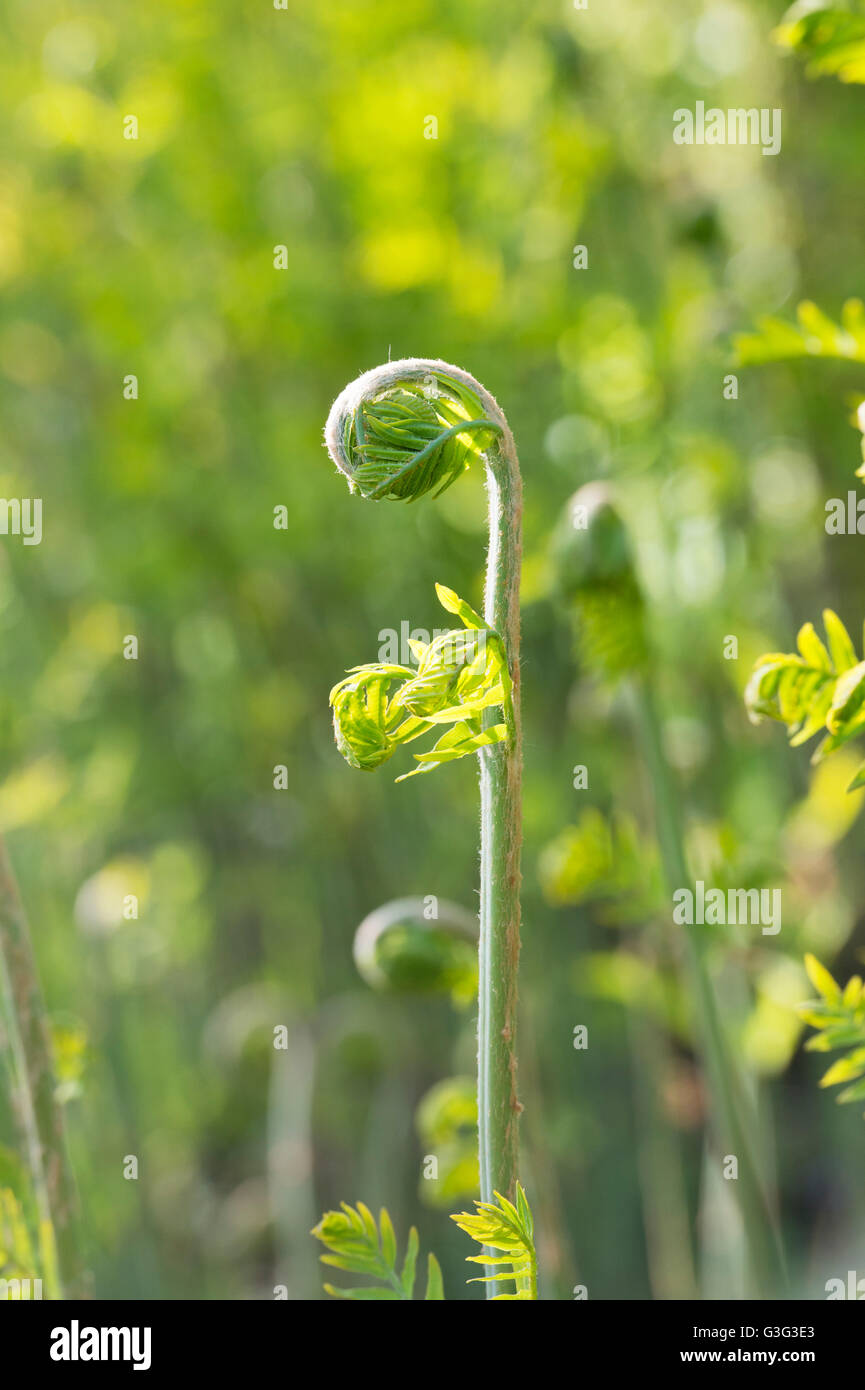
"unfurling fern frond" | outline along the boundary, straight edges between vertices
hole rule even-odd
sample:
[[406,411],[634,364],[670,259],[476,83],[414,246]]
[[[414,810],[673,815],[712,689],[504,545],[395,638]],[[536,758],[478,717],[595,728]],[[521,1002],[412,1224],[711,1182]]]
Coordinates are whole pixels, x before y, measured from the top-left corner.
[[827,1052],[836,1048],[849,1047],[854,1049],[833,1064],[820,1080],[821,1088],[852,1082],[837,1098],[839,1103],[865,1102],[865,986],[859,976],[853,976],[842,990],[827,969],[813,955],[805,955],[805,965],[811,982],[821,995],[820,999],[800,1006],[799,1012],[803,1020],[819,1031],[805,1044],[809,1051]]
[[635,821],[624,813],[609,820],[596,808],[587,808],[576,823],[565,827],[542,850],[539,865],[539,876],[546,901],[557,907],[593,902],[600,904],[602,917],[612,924],[643,920],[657,908],[662,896],[657,852],[644,839]]
[[[401,1271],[397,1272],[397,1243],[392,1223],[386,1208],[380,1210],[378,1228],[372,1213],[359,1201],[356,1208],[341,1202],[341,1211],[326,1212],[311,1233],[332,1252],[321,1256],[322,1262],[348,1272],[368,1276],[378,1282],[366,1286],[347,1288],[324,1284],[325,1291],[334,1297],[351,1300],[372,1300],[409,1301],[413,1298],[419,1242],[417,1230],[411,1227]],[[426,1301],[440,1301],[444,1299],[441,1271],[435,1256],[428,1254]]]
[[451,1217],[459,1227],[485,1248],[502,1252],[495,1256],[484,1254],[466,1257],[468,1261],[486,1266],[508,1266],[498,1272],[469,1282],[493,1283],[511,1281],[515,1283],[515,1293],[505,1292],[494,1295],[497,1300],[537,1300],[537,1261],[533,1233],[533,1219],[522,1185],[516,1182],[516,1206],[496,1191],[495,1203],[475,1202],[476,1213],[461,1213]]
[[[744,697],[751,721],[756,723],[766,716],[786,724],[792,746],[799,746],[821,731],[826,733],[811,759],[816,764],[852,738],[865,731],[865,661],[859,661],[851,639],[840,619],[829,609],[822,614],[829,648],[821,641],[811,623],[804,624],[797,637],[798,653],[768,653],[757,660]],[[865,785],[865,767],[863,763],[847,790],[853,790]]]
[[[512,684],[503,643],[500,638],[469,605],[451,590],[436,584],[438,599],[445,610],[459,617],[466,629],[444,632],[429,643],[410,642],[418,663],[417,669],[396,664],[378,663],[356,667],[329,692],[337,746],[351,766],[370,771],[389,759],[400,744],[409,742],[441,725],[449,726],[430,750],[414,756],[420,766],[396,779],[402,781],[494,744],[508,742],[513,721]],[[483,711],[498,705],[503,709],[504,721],[483,728]]]

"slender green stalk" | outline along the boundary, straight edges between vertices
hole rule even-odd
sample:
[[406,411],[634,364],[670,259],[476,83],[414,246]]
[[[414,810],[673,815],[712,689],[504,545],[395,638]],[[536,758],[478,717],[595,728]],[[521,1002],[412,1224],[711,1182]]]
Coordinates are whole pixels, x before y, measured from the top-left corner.
[[[777,1213],[766,1188],[757,1156],[758,1119],[729,1045],[708,968],[705,936],[695,931],[686,932],[686,956],[695,996],[698,1025],[712,1090],[718,1100],[723,1133],[739,1163],[738,1189],[753,1278],[763,1295],[776,1296],[786,1283],[786,1272]],[[670,895],[689,884],[678,797],[664,753],[654,691],[649,675],[644,675],[636,685],[637,712],[649,774],[652,782],[664,876]]]
[[17,1080],[16,1110],[27,1157],[38,1212],[40,1244],[44,1261],[48,1264],[46,1283],[52,1285],[55,1246],[59,1276],[54,1293],[72,1295],[82,1275],[83,1267],[77,1213],[77,1198],[67,1151],[63,1115],[57,1096],[57,1085],[51,1041],[29,929],[5,844],[0,836],[0,986],[4,1023]]
[[[470,375],[446,362],[409,358],[372,369],[345,389],[333,406],[325,431],[328,450],[353,490],[368,498],[414,499],[434,487],[441,491],[457,478],[473,449],[484,451],[490,517],[484,619],[503,642],[513,689],[503,704],[508,740],[479,749],[481,820],[478,1063],[479,1152],[481,1200],[493,1203],[495,1191],[513,1199],[517,1185],[519,1104],[516,1094],[516,1017],[520,919],[521,755],[519,637],[522,491],[516,448],[505,417],[494,398]],[[485,710],[484,728],[496,724],[494,712]]]
[[479,751],[481,814],[481,895],[480,904],[478,1080],[480,1181],[482,1201],[491,1202],[496,1191],[513,1200],[518,1169],[518,1120],[520,1108],[516,1093],[517,972],[520,946],[521,746],[519,641],[519,600],[522,494],[516,451],[508,429],[487,454],[490,535],[485,596],[485,619],[504,640],[513,687],[509,742]]

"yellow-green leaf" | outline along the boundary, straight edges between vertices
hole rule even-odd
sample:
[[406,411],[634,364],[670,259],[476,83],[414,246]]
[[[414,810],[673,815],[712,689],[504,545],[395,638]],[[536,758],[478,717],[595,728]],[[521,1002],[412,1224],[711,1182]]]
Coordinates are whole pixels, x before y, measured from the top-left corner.
[[811,982],[818,991],[828,1002],[833,1003],[839,1001],[841,997],[841,990],[830,973],[811,953],[805,955],[805,967]]

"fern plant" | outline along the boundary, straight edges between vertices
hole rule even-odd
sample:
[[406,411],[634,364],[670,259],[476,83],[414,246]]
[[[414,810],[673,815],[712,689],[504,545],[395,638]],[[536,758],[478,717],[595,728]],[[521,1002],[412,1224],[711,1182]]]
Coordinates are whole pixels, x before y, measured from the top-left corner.
[[806,971],[820,998],[800,1006],[799,1012],[803,1020],[818,1031],[805,1045],[808,1051],[826,1052],[839,1048],[853,1048],[846,1056],[834,1062],[820,1079],[820,1087],[829,1087],[849,1082],[837,1098],[840,1104],[865,1102],[865,986],[861,977],[853,975],[842,990],[829,971],[812,955],[805,956]]
[[[689,880],[680,797],[666,758],[656,692],[658,670],[647,628],[645,602],[630,547],[629,536],[610,487],[595,481],[580,489],[571,499],[551,541],[557,597],[574,618],[578,654],[585,666],[609,685],[629,684],[642,751],[652,789],[662,880],[669,896]],[[689,931],[685,939],[685,954],[699,1020],[699,1043],[712,1093],[714,1113],[729,1146],[740,1158],[740,1180],[737,1186],[755,1288],[774,1292],[786,1282],[785,1265],[777,1214],[765,1180],[755,1138],[758,1128],[755,1110],[732,1049],[707,960],[707,938]],[[615,847],[603,822],[587,822],[560,838],[545,858],[546,887],[554,887],[554,871],[565,869],[579,893],[586,885],[604,891],[615,886],[612,868]],[[574,864],[570,853],[575,846],[579,854],[590,850],[596,864]]]
[[[534,1243],[533,1220],[523,1187],[517,1182],[515,1204],[496,1191],[493,1202],[475,1201],[475,1213],[459,1213],[451,1218],[459,1227],[485,1248],[485,1253],[466,1257],[469,1262],[489,1266],[507,1266],[495,1272],[468,1282],[482,1282],[489,1286],[505,1282],[514,1284],[514,1292],[501,1292],[490,1295],[496,1300],[537,1300],[537,1258]],[[489,1256],[489,1249],[499,1251],[496,1256]]]
[[[769,718],[786,725],[792,747],[803,744],[819,733],[824,734],[810,761],[816,764],[850,740],[865,731],[865,661],[860,660],[847,630],[834,612],[827,609],[822,613],[827,643],[822,641],[811,623],[804,624],[797,636],[797,651],[790,653],[767,653],[758,658],[745,692],[745,705],[753,723]],[[865,766],[863,762],[847,789],[851,791],[865,785]]]
[[[836,323],[811,301],[801,301],[797,307],[795,324],[772,316],[760,318],[754,330],[737,335],[734,341],[735,360],[739,365],[746,366],[806,358],[865,363],[865,304],[857,298],[850,298],[842,306],[840,323]],[[862,431],[864,426],[862,392],[851,399],[850,424]],[[865,436],[861,441],[862,463],[856,471],[856,476],[865,477]]]
[[483,619],[450,589],[438,588],[440,601],[461,620],[466,630],[414,648],[419,668],[376,665],[355,669],[331,693],[337,743],[351,765],[371,771],[389,758],[397,746],[442,725],[448,726],[433,748],[417,756],[419,773],[476,752],[479,756],[481,816],[478,1065],[478,1116],[481,1194],[486,1201],[498,1190],[513,1194],[517,1177],[516,1014],[520,916],[521,754],[519,687],[519,599],[522,493],[515,443],[502,410],[480,383],[459,368],[435,360],[407,359],[378,366],[349,385],[334,402],[324,433],[329,453],[354,493],[367,500],[415,500],[429,493],[440,495],[475,460],[486,465],[490,526]]
[[[374,1300],[411,1301],[414,1295],[419,1239],[416,1228],[411,1227],[401,1268],[397,1271],[397,1243],[392,1221],[386,1209],[381,1207],[378,1226],[370,1210],[360,1201],[355,1208],[343,1202],[340,1211],[327,1211],[311,1233],[327,1247],[330,1253],[320,1256],[323,1263],[347,1272],[369,1277],[376,1282],[369,1285],[345,1288],[324,1284],[325,1291],[334,1297],[350,1300]],[[439,1301],[444,1299],[441,1271],[436,1257],[430,1252],[427,1258],[426,1301]]]
[[[395,664],[376,663],[355,667],[330,692],[336,744],[348,763],[355,768],[372,771],[391,757],[400,744],[408,743],[443,725],[447,729],[428,752],[413,755],[420,766],[396,779],[397,783],[511,738],[513,726],[512,684],[501,639],[468,604],[452,591],[437,583],[436,590],[441,606],[461,619],[465,631],[449,631],[426,644],[411,638],[410,646],[419,663],[416,669]],[[500,707],[503,718],[489,727],[481,727],[485,711]]]
[[[378,1225],[369,1209],[359,1201],[356,1209],[343,1202],[340,1211],[327,1211],[311,1233],[325,1245],[329,1253],[321,1256],[322,1263],[374,1280],[368,1285],[345,1288],[325,1283],[325,1291],[334,1297],[352,1300],[410,1301],[413,1297],[419,1248],[418,1234],[414,1226],[410,1230],[405,1255],[399,1271],[396,1235],[387,1209],[381,1208]],[[492,1203],[475,1201],[475,1213],[459,1213],[450,1218],[485,1249],[483,1254],[468,1256],[467,1261],[487,1267],[507,1266],[467,1282],[488,1285],[488,1297],[495,1300],[537,1300],[538,1276],[533,1219],[524,1189],[517,1181],[515,1204],[496,1192]],[[444,1301],[443,1281],[436,1255],[428,1253],[425,1301]],[[514,1284],[514,1292],[496,1293],[492,1287],[504,1282]]]

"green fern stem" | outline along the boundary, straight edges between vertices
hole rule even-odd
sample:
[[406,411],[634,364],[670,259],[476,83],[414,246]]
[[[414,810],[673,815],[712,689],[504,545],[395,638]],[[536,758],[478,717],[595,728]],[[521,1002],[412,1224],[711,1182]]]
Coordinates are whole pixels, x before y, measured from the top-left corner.
[[[497,1192],[493,1202],[475,1201],[475,1213],[463,1212],[450,1217],[457,1225],[484,1248],[481,1255],[467,1257],[468,1263],[485,1265],[485,1276],[469,1282],[484,1282],[489,1298],[499,1301],[537,1300],[537,1259],[534,1240],[534,1222],[524,1189],[517,1180],[514,1203]],[[514,1283],[515,1292],[496,1292],[497,1287]]]
[[[706,959],[706,939],[695,930],[686,931],[686,959],[694,991],[699,1031],[712,1091],[717,1098],[723,1129],[739,1162],[738,1191],[753,1280],[765,1296],[776,1296],[786,1285],[786,1270],[777,1212],[769,1196],[755,1151],[754,1139],[757,1133],[757,1116],[733,1056],[719,1010]],[[689,882],[677,791],[673,785],[664,751],[653,686],[648,675],[642,675],[635,684],[637,712],[649,775],[653,786],[659,839],[665,880],[670,895]]]

